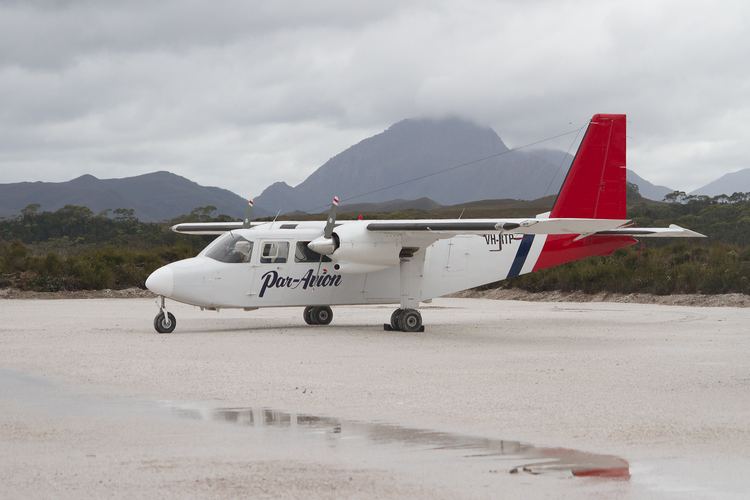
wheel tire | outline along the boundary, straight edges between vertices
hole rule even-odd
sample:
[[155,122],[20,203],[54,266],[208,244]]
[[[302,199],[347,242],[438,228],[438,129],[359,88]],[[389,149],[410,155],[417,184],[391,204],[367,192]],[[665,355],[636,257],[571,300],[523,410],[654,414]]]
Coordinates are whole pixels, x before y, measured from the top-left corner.
[[330,324],[333,318],[333,313],[330,307],[326,306],[322,306],[313,308],[312,316],[316,324],[321,325],[326,325]]
[[314,321],[313,311],[315,308],[311,306],[307,306],[304,310],[303,315],[304,321],[309,325],[313,325],[317,324]]
[[161,334],[172,333],[176,326],[176,320],[173,314],[168,312],[166,318],[163,312],[159,312],[154,319],[154,327],[157,332]]
[[404,310],[399,308],[399,309],[394,310],[394,311],[391,316],[390,321],[390,325],[392,329],[397,331],[402,329],[401,328],[400,323],[400,318],[403,311]]
[[401,330],[405,332],[417,332],[421,330],[422,324],[422,319],[421,315],[418,310],[412,309],[404,309],[399,319],[399,325]]

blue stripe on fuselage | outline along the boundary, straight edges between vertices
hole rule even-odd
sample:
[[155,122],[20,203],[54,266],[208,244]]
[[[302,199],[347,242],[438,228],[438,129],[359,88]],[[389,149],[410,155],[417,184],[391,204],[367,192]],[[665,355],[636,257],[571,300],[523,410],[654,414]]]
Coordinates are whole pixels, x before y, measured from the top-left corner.
[[508,279],[519,275],[522,269],[532,245],[534,238],[534,234],[525,234],[523,237],[518,250],[508,274]]

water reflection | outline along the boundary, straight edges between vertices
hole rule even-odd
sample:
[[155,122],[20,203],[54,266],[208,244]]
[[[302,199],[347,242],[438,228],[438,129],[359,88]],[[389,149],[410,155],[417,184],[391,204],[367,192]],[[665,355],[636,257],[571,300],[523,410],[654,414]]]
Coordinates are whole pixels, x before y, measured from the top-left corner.
[[[176,414],[185,418],[223,422],[260,429],[290,429],[327,436],[338,440],[357,438],[364,439],[372,445],[395,445],[450,454],[464,460],[483,459],[495,460],[501,466],[498,470],[514,474],[519,473],[540,474],[552,471],[570,473],[575,476],[590,476],[626,479],[630,477],[629,465],[626,460],[612,455],[603,455],[565,448],[540,447],[518,441],[483,438],[379,423],[366,423],[312,415],[291,413],[267,408],[224,408],[204,409],[183,407],[172,409]],[[509,460],[513,465],[507,466]]]

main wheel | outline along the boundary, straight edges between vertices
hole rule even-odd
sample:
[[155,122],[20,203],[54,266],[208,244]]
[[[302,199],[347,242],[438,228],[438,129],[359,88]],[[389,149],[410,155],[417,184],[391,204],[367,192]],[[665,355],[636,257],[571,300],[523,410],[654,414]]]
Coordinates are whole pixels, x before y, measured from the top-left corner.
[[163,311],[160,311],[154,319],[154,327],[157,332],[161,334],[168,333],[172,333],[176,326],[176,320],[173,314],[168,312],[166,316]]
[[331,323],[333,317],[333,313],[330,307],[326,306],[320,306],[318,307],[314,307],[311,313],[311,317],[312,317],[315,324],[323,325],[327,325]]
[[421,315],[418,310],[412,309],[405,309],[401,314],[399,320],[400,331],[401,330],[405,332],[416,332],[421,330],[422,324],[422,319]]
[[304,308],[303,316],[304,320],[308,325],[312,325],[316,324],[313,317],[312,313],[315,308],[312,306],[308,306]]
[[394,310],[394,311],[391,316],[390,321],[390,325],[392,329],[397,331],[402,329],[401,328],[400,323],[399,324],[401,314],[404,310],[399,308],[399,309]]

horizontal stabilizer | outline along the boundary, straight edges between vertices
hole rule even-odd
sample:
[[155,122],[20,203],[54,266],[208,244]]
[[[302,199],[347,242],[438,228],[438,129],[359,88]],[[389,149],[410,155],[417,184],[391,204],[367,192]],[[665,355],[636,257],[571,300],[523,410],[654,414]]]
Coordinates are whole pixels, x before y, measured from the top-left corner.
[[596,232],[595,234],[600,235],[635,236],[639,238],[644,237],[698,237],[705,238],[706,236],[691,230],[687,229],[675,224],[671,224],[668,228],[658,228],[648,227],[640,228],[636,227],[620,228]]

